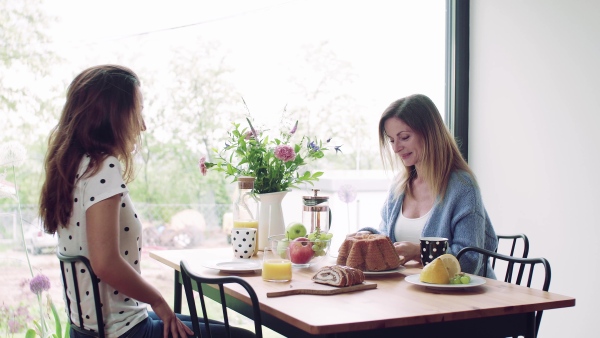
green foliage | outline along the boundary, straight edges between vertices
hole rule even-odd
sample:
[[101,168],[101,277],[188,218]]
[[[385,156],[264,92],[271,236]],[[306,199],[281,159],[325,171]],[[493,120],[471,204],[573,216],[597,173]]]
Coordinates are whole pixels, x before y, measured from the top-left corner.
[[206,169],[210,169],[223,173],[228,177],[233,177],[235,182],[239,176],[248,176],[255,177],[254,188],[256,193],[266,193],[284,191],[290,188],[294,188],[303,182],[312,184],[324,173],[319,171],[312,173],[308,171],[300,172],[300,168],[310,162],[324,157],[325,148],[322,141],[316,139],[311,141],[308,137],[304,136],[296,143],[289,141],[296,131],[297,123],[291,131],[280,131],[279,137],[271,139],[266,135],[253,127],[251,121],[247,117],[248,127],[240,129],[240,124],[233,123],[234,129],[228,133],[229,137],[223,150],[213,149],[216,156],[216,162],[203,162]]

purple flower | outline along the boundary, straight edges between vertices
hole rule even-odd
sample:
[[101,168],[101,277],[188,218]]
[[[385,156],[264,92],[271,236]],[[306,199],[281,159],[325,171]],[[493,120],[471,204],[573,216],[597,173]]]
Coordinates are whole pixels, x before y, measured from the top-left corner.
[[275,148],[274,153],[275,157],[285,162],[291,161],[295,159],[296,158],[296,154],[294,150],[291,146],[287,145],[279,145]]
[[208,169],[205,162],[206,162],[206,158],[204,156],[200,158],[198,165],[201,172],[203,176],[206,176]]
[[342,145],[338,145],[340,146],[334,146],[334,148],[336,152],[336,155],[338,152],[342,153],[341,149],[340,149]]
[[330,142],[332,138],[331,137],[327,139],[326,142],[329,143]]
[[298,124],[298,121],[296,121],[294,127],[290,130],[290,134],[292,135],[296,132]]
[[314,141],[311,141],[308,145],[308,147],[314,151],[318,151],[320,148],[316,145]]
[[258,131],[254,128],[252,124],[248,118],[246,118],[247,121],[250,127],[251,131],[246,133],[245,139],[246,137],[246,139],[255,138],[255,139],[258,138]]
[[338,192],[338,196],[340,200],[346,203],[350,203],[354,201],[355,200],[357,196],[357,192],[355,188],[351,185],[344,185],[342,186],[341,186]]
[[42,274],[39,274],[33,278],[30,282],[29,284],[31,292],[38,295],[45,291],[49,290],[51,285],[48,277]]
[[13,318],[12,318],[8,320],[7,325],[8,323],[9,332],[12,333],[17,333],[22,329],[22,325],[19,322],[19,321]]

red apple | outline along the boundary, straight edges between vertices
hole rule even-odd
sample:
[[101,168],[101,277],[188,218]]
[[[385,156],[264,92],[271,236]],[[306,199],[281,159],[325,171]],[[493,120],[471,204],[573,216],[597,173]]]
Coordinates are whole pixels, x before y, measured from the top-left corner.
[[291,262],[295,264],[307,264],[312,258],[314,253],[312,249],[313,243],[307,238],[303,237],[299,237],[290,242],[289,246],[289,250],[290,258]]

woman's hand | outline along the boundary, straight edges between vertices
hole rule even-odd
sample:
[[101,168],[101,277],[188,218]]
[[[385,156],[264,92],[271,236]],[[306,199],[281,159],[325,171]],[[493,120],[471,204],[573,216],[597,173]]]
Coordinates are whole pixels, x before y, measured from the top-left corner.
[[365,230],[361,231],[360,231],[353,233],[347,234],[346,237],[353,237],[357,235],[366,235],[373,234],[369,231]]
[[166,338],[172,337],[173,338],[186,337],[193,334],[192,330],[181,322],[177,317],[163,298],[161,298],[157,305],[151,304],[153,310],[156,314],[163,322],[163,337]]
[[420,244],[416,243],[408,242],[404,241],[402,242],[395,242],[394,245],[396,252],[399,256],[403,256],[406,258],[406,262],[412,260],[420,262]]

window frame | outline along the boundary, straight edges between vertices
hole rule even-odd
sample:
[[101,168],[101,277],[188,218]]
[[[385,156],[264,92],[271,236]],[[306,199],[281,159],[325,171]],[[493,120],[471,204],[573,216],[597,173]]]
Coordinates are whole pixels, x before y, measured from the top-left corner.
[[446,81],[445,106],[446,122],[450,131],[457,141],[460,150],[464,158],[468,163],[468,148],[469,140],[468,136],[469,116],[469,52],[470,48],[469,44],[470,32],[470,0],[447,0],[446,5]]

